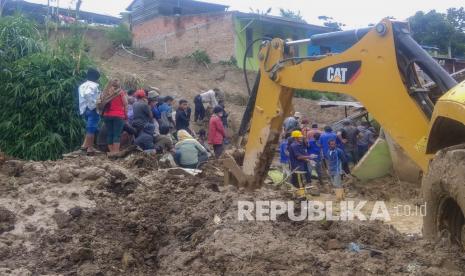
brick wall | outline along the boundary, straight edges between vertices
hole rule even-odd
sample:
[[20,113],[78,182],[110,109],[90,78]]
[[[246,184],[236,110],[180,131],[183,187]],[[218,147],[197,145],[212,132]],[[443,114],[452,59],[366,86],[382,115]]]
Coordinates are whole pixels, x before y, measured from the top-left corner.
[[147,48],[153,50],[156,57],[168,58],[176,56],[183,57],[190,54],[196,50],[205,50],[214,62],[229,60],[231,56],[234,56],[234,28],[232,15],[229,11],[224,13],[185,16],[173,17],[158,17],[140,24],[132,26],[132,31],[134,36],[133,41],[134,46]]

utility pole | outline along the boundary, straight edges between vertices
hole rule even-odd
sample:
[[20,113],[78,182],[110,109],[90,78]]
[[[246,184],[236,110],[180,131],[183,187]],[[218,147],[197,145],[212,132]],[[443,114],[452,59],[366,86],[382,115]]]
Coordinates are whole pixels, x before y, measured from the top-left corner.
[[75,9],[76,15],[76,22],[79,18],[79,16],[80,8],[82,4],[82,0],[78,0],[76,4],[76,11]]
[[0,18],[2,17],[4,8],[6,4],[9,0],[0,0]]
[[59,11],[59,0],[56,0],[57,4],[56,9],[56,16],[57,22],[56,22],[57,24],[55,26],[55,31],[57,34],[58,30],[58,25],[60,24]]
[[47,39],[48,41],[49,35],[49,30],[50,14],[50,0],[47,0],[47,12],[45,20],[45,27]]

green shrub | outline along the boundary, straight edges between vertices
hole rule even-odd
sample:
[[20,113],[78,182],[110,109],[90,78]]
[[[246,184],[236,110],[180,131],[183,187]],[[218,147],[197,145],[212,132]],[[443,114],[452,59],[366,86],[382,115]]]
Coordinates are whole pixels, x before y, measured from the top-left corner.
[[124,45],[125,46],[131,46],[132,44],[132,34],[127,25],[125,24],[121,24],[119,25],[109,30],[108,30],[107,34],[108,40],[109,38],[112,42],[114,46]]
[[322,92],[310,90],[296,89],[294,92],[294,97],[299,98],[304,98],[314,100],[320,100],[325,99],[333,101],[341,100],[345,97],[337,93],[329,92]]
[[211,62],[211,60],[209,56],[206,52],[207,51],[201,50],[197,50],[190,55],[188,57],[193,59],[199,64],[210,64]]
[[237,59],[233,56],[231,56],[229,60],[225,61],[221,61],[218,63],[222,65],[233,66],[237,66]]
[[[6,69],[0,71],[0,100],[2,107],[0,114],[0,149],[9,155],[23,159],[42,160],[60,158],[62,154],[76,149],[79,145],[84,133],[84,124],[78,113],[78,102],[77,87],[84,80],[86,71],[91,62],[79,46],[83,44],[78,37],[74,37],[61,43],[59,49],[51,49],[43,46],[44,42],[33,32],[23,29],[36,27],[26,19],[21,17],[5,18],[0,20],[0,33],[22,33],[23,35],[16,38],[20,41],[6,40],[4,36],[0,36],[0,45],[6,45],[6,52],[18,54],[5,61]],[[11,25],[11,20],[17,21],[22,23]],[[30,43],[22,42],[34,40],[35,46]]]
[[0,66],[4,67],[4,63],[11,62],[29,54],[38,52],[43,50],[43,45],[40,41],[40,33],[32,21],[26,20],[20,16],[13,17],[4,17],[0,18],[0,43],[1,53]]

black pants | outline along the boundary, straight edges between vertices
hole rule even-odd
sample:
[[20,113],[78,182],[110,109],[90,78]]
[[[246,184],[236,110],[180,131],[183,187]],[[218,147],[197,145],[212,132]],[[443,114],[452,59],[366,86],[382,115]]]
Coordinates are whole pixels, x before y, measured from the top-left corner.
[[311,176],[309,172],[307,170],[305,173],[301,172],[294,172],[292,175],[291,179],[291,183],[294,187],[299,188],[304,188],[306,185],[311,183]]
[[214,153],[216,159],[217,157],[217,159],[222,155],[224,148],[223,144],[218,144],[220,145],[213,145]]
[[197,122],[198,120],[202,121],[205,117],[205,115],[206,111],[204,106],[200,95],[197,95],[194,99],[195,110],[194,111],[194,122]]

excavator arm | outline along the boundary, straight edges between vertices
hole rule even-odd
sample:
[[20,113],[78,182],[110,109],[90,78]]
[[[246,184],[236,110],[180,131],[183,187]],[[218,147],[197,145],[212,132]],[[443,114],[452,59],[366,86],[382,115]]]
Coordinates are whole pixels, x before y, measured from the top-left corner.
[[[446,92],[458,83],[410,37],[407,23],[390,21],[386,19],[374,27],[353,31],[344,31],[317,35],[305,40],[287,42],[280,39],[264,42],[258,57],[260,64],[259,80],[255,86],[255,92],[250,99],[253,105],[249,106],[249,111],[253,111],[252,120],[245,118],[241,125],[250,127],[242,166],[226,161],[230,173],[242,187],[256,188],[261,186],[268,170],[279,141],[284,119],[291,114],[293,94],[295,89],[337,92],[348,95],[360,101],[390,135],[422,169],[426,172],[431,155],[427,154],[425,149],[434,107],[434,103],[427,90],[421,85],[415,70],[419,67],[431,78],[442,93]],[[351,47],[340,54],[304,57],[292,57],[292,47],[302,43],[321,45],[344,43],[351,43]]]

